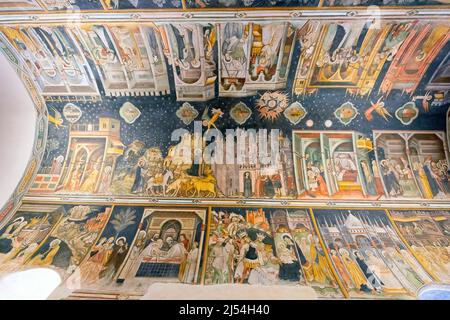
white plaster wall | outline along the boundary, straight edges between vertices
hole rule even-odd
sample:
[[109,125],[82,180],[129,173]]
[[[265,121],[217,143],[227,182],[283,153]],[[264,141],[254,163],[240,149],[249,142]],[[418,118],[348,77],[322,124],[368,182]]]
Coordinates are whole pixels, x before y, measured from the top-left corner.
[[57,286],[61,283],[61,279],[58,273],[53,270],[46,268],[35,268],[29,270],[7,274],[7,275],[0,277],[0,300],[45,300]]
[[35,127],[36,115],[32,100],[17,74],[3,54],[0,52],[0,208],[4,205],[18,184],[25,170],[32,153],[35,131]]
[[206,299],[213,300],[244,300],[248,299],[255,300],[313,300],[319,298],[312,287],[294,285],[290,286],[286,285],[274,285],[270,286],[237,284],[207,285],[194,285],[166,283],[155,283],[149,287],[146,293],[141,300],[202,300]]

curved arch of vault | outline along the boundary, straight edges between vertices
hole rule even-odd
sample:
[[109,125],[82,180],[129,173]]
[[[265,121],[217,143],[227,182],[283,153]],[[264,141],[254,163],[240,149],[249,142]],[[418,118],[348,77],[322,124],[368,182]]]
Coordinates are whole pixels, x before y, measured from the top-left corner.
[[[161,11],[144,8],[109,8],[109,2],[102,1],[103,8],[90,8],[82,1],[76,1],[81,8],[66,8],[61,0],[58,14],[48,7],[22,12],[0,5],[9,14],[0,14],[0,47],[29,91],[38,114],[33,156],[21,182],[0,214],[0,275],[41,267],[55,269],[63,281],[51,298],[157,298],[158,286],[196,291],[195,285],[216,285],[216,289],[255,295],[253,284],[270,285],[277,295],[304,298],[414,298],[428,286],[450,282],[450,175],[448,171],[447,111],[449,106],[450,28],[448,6],[381,7],[375,14],[363,7],[310,10],[304,7],[278,8],[276,18],[269,9],[221,10],[220,1],[215,10],[189,10],[191,2],[180,1],[181,9]],[[238,162],[238,154],[231,155],[232,163],[184,162],[186,155],[207,151],[211,144],[194,141],[194,130],[206,135],[216,128],[221,132],[231,128],[238,135],[232,149],[262,148],[262,140],[249,140],[238,134],[252,134],[251,129],[275,129],[280,154],[272,164]],[[271,133],[260,131],[259,138],[267,138]],[[254,248],[257,259],[248,252]]]

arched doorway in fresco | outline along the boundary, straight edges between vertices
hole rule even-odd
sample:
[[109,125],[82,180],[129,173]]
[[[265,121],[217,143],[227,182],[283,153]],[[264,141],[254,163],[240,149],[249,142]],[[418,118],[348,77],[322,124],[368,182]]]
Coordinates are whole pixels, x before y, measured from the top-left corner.
[[80,191],[85,192],[90,192],[92,193],[96,191],[97,184],[100,174],[102,167],[102,161],[104,152],[103,148],[96,148],[91,154],[88,161],[87,161],[85,170],[82,178],[82,182],[80,186]]
[[168,220],[161,228],[161,232],[160,236],[163,241],[166,242],[167,238],[170,237],[175,240],[177,241],[179,238],[181,227],[182,227],[180,222],[176,220]]
[[411,161],[413,164],[417,162],[418,163],[420,163],[419,155],[418,151],[416,147],[410,146],[409,149],[409,153]]
[[310,161],[314,164],[320,162],[321,162],[321,158],[320,143],[318,142],[314,142],[310,144],[305,148],[305,155],[307,155],[309,161]]
[[347,141],[343,141],[334,147],[332,151],[332,158],[334,165],[335,172],[337,180],[338,188],[340,192],[353,191],[357,191],[362,192],[360,181],[359,181],[355,155],[353,147],[353,142],[348,137]]
[[319,191],[319,185],[315,176],[316,173],[322,162],[322,157],[320,143],[320,138],[318,137],[313,140],[314,141],[308,142],[305,146],[304,150],[303,167],[303,171],[305,179],[305,184],[307,187],[306,189],[313,193]]

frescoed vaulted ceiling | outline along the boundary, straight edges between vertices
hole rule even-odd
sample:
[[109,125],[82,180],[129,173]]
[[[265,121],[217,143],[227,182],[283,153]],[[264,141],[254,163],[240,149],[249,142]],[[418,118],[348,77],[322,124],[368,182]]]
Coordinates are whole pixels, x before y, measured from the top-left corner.
[[[33,156],[13,196],[0,213],[0,273],[6,273],[38,266],[55,269],[65,281],[78,276],[79,287],[70,291],[65,283],[53,295],[57,298],[98,298],[97,292],[108,290],[111,298],[144,296],[148,287],[162,277],[170,282],[189,284],[261,284],[278,286],[296,285],[312,298],[416,298],[420,288],[432,282],[448,283],[450,276],[448,249],[450,245],[450,186],[448,125],[450,100],[450,7],[446,1],[394,1],[127,0],[96,1],[82,0],[0,1],[0,47],[31,95],[38,121]],[[257,248],[261,261],[239,263],[239,251],[246,242]],[[298,247],[294,262],[282,261],[294,242]],[[379,266],[376,282],[360,261]],[[227,265],[215,260],[219,253],[231,256]],[[274,149],[277,155],[268,162],[264,160]],[[100,261],[107,249],[113,258]]]

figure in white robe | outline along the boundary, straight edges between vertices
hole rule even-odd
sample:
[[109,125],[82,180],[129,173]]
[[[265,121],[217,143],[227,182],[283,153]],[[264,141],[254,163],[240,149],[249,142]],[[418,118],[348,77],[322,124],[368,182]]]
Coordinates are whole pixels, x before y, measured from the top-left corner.
[[195,273],[197,265],[198,257],[199,253],[198,244],[197,242],[194,242],[193,247],[189,253],[188,252],[187,258],[184,276],[183,282],[186,283],[194,283]]
[[367,264],[374,273],[379,277],[382,282],[382,287],[384,290],[397,289],[403,289],[403,287],[395,276],[382,260],[378,257],[371,251],[367,249],[366,253],[367,257]]
[[152,242],[146,246],[144,250],[140,253],[138,257],[134,262],[129,271],[127,275],[127,277],[134,277],[139,269],[140,264],[143,262],[155,262],[159,261],[159,258],[161,254],[161,247],[162,247],[164,243],[162,239],[155,240],[157,241]]
[[223,247],[224,239],[219,237],[216,242],[210,242],[210,257],[213,259],[211,264],[213,272],[212,281],[213,284],[217,284],[228,283],[229,278],[228,269],[229,271],[228,265],[227,252],[224,246]]
[[181,243],[176,242],[172,237],[167,237],[166,241],[170,247],[165,256],[165,258],[171,261],[172,262],[181,263],[184,259],[187,253],[187,251],[183,244]]

